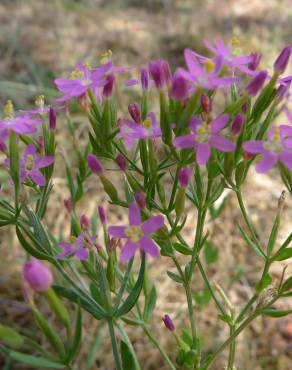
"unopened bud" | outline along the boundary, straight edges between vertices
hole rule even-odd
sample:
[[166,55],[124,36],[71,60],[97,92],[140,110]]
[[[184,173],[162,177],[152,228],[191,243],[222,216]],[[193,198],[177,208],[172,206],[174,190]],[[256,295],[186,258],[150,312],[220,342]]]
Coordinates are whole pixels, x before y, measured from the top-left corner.
[[201,104],[203,112],[208,113],[210,113],[212,110],[212,101],[210,97],[206,94],[202,94],[201,97]]
[[148,90],[149,80],[148,73],[147,69],[143,68],[141,70],[141,76],[140,74],[142,88],[144,91]]
[[100,176],[103,174],[103,168],[101,163],[97,158],[95,155],[91,154],[90,153],[87,157],[87,162],[89,167],[92,171],[94,173]]
[[248,65],[248,68],[253,71],[255,71],[257,68],[261,60],[261,54],[255,53],[251,53],[252,60],[251,61]]
[[50,106],[49,111],[49,126],[51,130],[55,130],[56,128],[56,109],[55,111],[54,107]]
[[35,258],[32,258],[32,259],[24,264],[23,269],[23,276],[33,290],[39,292],[45,291],[50,287],[53,282],[53,277],[51,271],[42,263]]
[[80,225],[82,229],[82,230],[87,231],[90,229],[91,224],[90,219],[86,216],[88,215],[83,214],[80,219]]
[[169,315],[165,314],[163,318],[162,319],[166,328],[170,331],[172,332],[175,331],[175,327],[173,322]]
[[112,96],[113,86],[114,88],[115,77],[112,75],[108,75],[106,79],[106,83],[104,87],[103,88],[103,96],[107,98],[110,98]]
[[232,124],[231,129],[232,134],[237,135],[239,135],[242,129],[243,125],[243,118],[242,114],[238,113],[235,117]]
[[141,123],[141,114],[139,105],[137,103],[133,103],[128,105],[128,109],[129,113],[134,121],[137,123]]
[[192,169],[188,167],[184,167],[179,170],[178,179],[181,187],[182,187],[186,188],[188,185],[190,181],[191,170]]
[[274,64],[274,71],[279,74],[281,74],[286,70],[289,60],[291,52],[291,46],[288,46],[284,48],[279,55]]
[[100,220],[103,225],[106,223],[106,215],[105,210],[102,206],[98,206],[98,211]]
[[172,85],[171,94],[175,99],[179,101],[184,102],[188,95],[188,84],[187,82],[182,75],[178,72],[176,72],[173,77],[172,81]]
[[139,190],[137,191],[136,191],[134,196],[137,203],[140,208],[140,209],[144,209],[146,205],[146,196],[144,192]]
[[64,205],[66,209],[69,213],[71,213],[73,209],[73,203],[71,198],[67,198],[69,199],[64,199]]
[[268,75],[269,74],[265,71],[261,71],[253,78],[246,88],[246,90],[249,95],[253,96],[257,95],[263,86]]
[[127,168],[127,164],[126,159],[123,155],[119,153],[116,157],[115,160],[117,164],[122,171],[125,171]]

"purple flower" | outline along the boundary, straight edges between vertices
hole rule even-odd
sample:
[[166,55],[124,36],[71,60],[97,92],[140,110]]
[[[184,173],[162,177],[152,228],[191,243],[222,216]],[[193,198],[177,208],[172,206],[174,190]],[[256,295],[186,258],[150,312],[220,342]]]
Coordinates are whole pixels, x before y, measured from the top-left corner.
[[54,156],[46,156],[37,158],[36,153],[36,149],[33,144],[29,144],[26,148],[24,154],[24,158],[20,162],[20,179],[22,183],[28,177],[35,183],[41,186],[46,185],[46,180],[44,176],[39,169],[46,167],[50,165],[54,162]]
[[251,81],[248,85],[247,84],[246,90],[249,95],[253,96],[257,95],[257,94],[263,86],[268,75],[267,71],[260,71]]
[[51,271],[42,263],[35,258],[33,258],[24,264],[23,269],[23,276],[30,286],[34,291],[39,292],[45,291],[50,287],[53,282],[53,277]]
[[1,151],[5,152],[7,148],[6,149],[5,140],[9,135],[9,133],[7,129],[2,129],[4,130],[0,130],[0,151]]
[[129,226],[112,226],[108,228],[109,234],[117,238],[125,238],[127,239],[120,255],[121,261],[125,262],[133,257],[137,249],[139,249],[149,254],[154,257],[157,257],[159,254],[159,250],[156,244],[150,237],[153,233],[160,229],[164,224],[164,218],[160,215],[151,217],[147,220],[142,223],[141,220],[141,211],[139,207],[136,203],[131,203],[129,206]]
[[199,86],[208,89],[214,89],[221,85],[224,86],[228,86],[240,80],[236,77],[218,77],[219,73],[222,68],[222,60],[218,58],[214,61],[210,59],[205,58],[202,65],[196,53],[189,49],[185,49],[184,53],[185,61],[187,65],[188,71],[181,68],[177,69],[185,79],[189,81],[196,86]]
[[286,70],[289,60],[291,52],[291,46],[286,46],[281,52],[277,58],[274,64],[274,70],[276,73],[281,74]]
[[163,321],[165,326],[168,330],[173,332],[174,330],[175,332],[175,327],[173,322],[169,315],[165,314],[163,318],[162,317],[162,321]]
[[231,141],[222,136],[219,135],[220,131],[222,131],[227,124],[229,119],[229,114],[222,114],[209,123],[200,121],[198,118],[193,118],[189,127],[193,130],[194,134],[190,134],[174,138],[173,144],[178,148],[189,148],[194,147],[196,153],[196,157],[197,163],[202,164],[206,164],[210,158],[211,152],[212,147],[224,152],[230,152],[235,150],[235,144]]
[[26,114],[16,116],[14,113],[13,105],[11,101],[12,100],[8,100],[5,105],[4,108],[4,118],[0,120],[0,130],[5,129],[9,129],[17,133],[18,134],[23,134],[32,133],[36,131],[37,130],[35,126],[36,125],[43,123],[43,120],[37,119],[33,119]]
[[262,173],[266,172],[272,168],[280,160],[288,169],[292,170],[292,127],[287,125],[281,125],[281,126],[270,129],[268,133],[268,141],[258,140],[251,140],[244,143],[243,146],[244,150],[252,154],[261,154],[261,159],[256,166],[256,170],[258,173]]
[[29,116],[40,115],[42,116],[46,114],[49,114],[50,117],[51,111],[52,109],[56,112],[65,108],[65,106],[63,106],[53,107],[49,105],[45,105],[45,99],[44,95],[40,95],[36,98],[35,103],[35,104],[37,108],[32,110],[21,110],[20,112],[25,114]]
[[236,68],[243,72],[247,74],[253,74],[253,71],[247,66],[253,61],[253,57],[252,55],[242,56],[234,55],[232,49],[228,48],[223,41],[223,40],[218,39],[220,40],[216,40],[215,45],[211,45],[208,41],[204,41],[207,48],[211,51],[212,51],[215,56],[215,60],[216,59],[220,60],[223,65],[227,65],[232,71]]
[[69,78],[58,78],[54,81],[57,87],[64,95],[64,96],[55,100],[58,101],[66,101],[72,99],[70,98],[79,97],[86,93],[90,89],[95,90],[102,87],[106,84],[106,81],[102,79],[106,73],[110,73],[112,66],[112,61],[109,61],[98,68],[94,69],[87,65],[88,64],[78,63],[75,67]]
[[186,188],[188,185],[190,181],[191,170],[192,169],[188,167],[185,167],[181,168],[178,175],[178,179],[181,187],[182,187]]
[[279,80],[280,84],[276,92],[275,98],[279,100],[281,100],[287,96],[291,85],[291,80],[286,80],[288,81],[283,80]]
[[92,172],[100,176],[103,174],[103,168],[101,163],[97,158],[95,155],[91,154],[90,153],[87,157],[87,161],[88,165]]
[[60,242],[59,245],[63,250],[64,251],[56,255],[57,260],[58,259],[62,259],[70,256],[75,255],[81,260],[85,260],[88,259],[88,253],[87,249],[90,247],[94,246],[94,242],[96,241],[97,237],[97,235],[96,235],[89,237],[86,232],[82,232],[78,237],[71,236],[70,243],[63,241]]
[[153,112],[150,112],[147,118],[142,124],[138,124],[134,121],[127,119],[121,119],[119,122],[120,128],[120,132],[117,137],[124,139],[125,145],[129,148],[127,149],[132,149],[134,145],[134,141],[138,139],[153,139],[157,138],[161,136],[161,130],[157,123],[155,115]]
[[172,96],[177,100],[183,102],[185,101],[188,96],[189,88],[188,83],[180,73],[181,72],[175,72],[174,77],[173,75],[172,81],[171,96]]

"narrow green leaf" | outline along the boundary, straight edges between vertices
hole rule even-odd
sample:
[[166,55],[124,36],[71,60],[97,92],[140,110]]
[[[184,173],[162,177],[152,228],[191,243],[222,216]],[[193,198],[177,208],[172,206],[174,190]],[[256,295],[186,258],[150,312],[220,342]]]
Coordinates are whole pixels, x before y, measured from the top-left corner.
[[0,341],[11,347],[20,347],[23,343],[25,338],[16,331],[13,329],[0,323]]
[[180,243],[174,243],[173,246],[176,251],[184,255],[192,255],[192,250],[188,247],[187,246]]
[[121,353],[121,357],[122,361],[123,369],[128,370],[136,370],[136,366],[131,352],[129,348],[128,347],[127,343],[122,340],[121,339],[120,349]]
[[290,276],[283,284],[281,288],[281,293],[283,292],[290,291],[288,290],[292,289],[292,276]]
[[261,280],[257,285],[256,288],[256,292],[259,293],[269,285],[270,285],[272,281],[272,278],[268,273],[264,275]]
[[153,284],[152,290],[151,288],[150,294],[146,297],[145,301],[145,305],[143,317],[146,322],[149,320],[155,307],[157,299],[157,295],[155,286]]
[[71,346],[69,350],[68,356],[66,360],[68,363],[72,361],[77,355],[80,349],[81,342],[82,336],[82,317],[80,305],[78,307],[76,322],[75,327],[75,332],[73,341]]
[[281,250],[278,252],[276,254],[273,258],[273,260],[278,261],[280,261],[288,259],[292,257],[292,248],[287,248],[282,250]]
[[263,310],[262,313],[263,314],[266,316],[272,317],[274,318],[278,318],[286,316],[292,313],[292,310],[279,310],[271,308],[267,308]]
[[183,282],[182,278],[178,275],[170,271],[167,271],[167,274],[170,278],[171,279],[176,282],[180,284],[183,284]]
[[241,233],[249,246],[252,248],[257,255],[265,259],[266,259],[266,255],[265,254],[259,246],[252,241],[242,227],[238,224],[239,230],[240,228]]
[[130,311],[131,309],[135,304],[138,299],[143,286],[144,277],[145,271],[145,253],[142,253],[142,259],[139,273],[138,278],[133,288],[123,304],[114,312],[114,316],[118,317],[123,315]]

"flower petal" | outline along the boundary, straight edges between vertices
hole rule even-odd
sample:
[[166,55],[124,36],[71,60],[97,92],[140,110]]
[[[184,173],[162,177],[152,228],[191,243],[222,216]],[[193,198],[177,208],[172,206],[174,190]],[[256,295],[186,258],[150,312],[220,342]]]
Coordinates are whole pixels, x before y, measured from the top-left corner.
[[46,184],[46,180],[42,173],[38,170],[37,169],[28,172],[28,175],[32,180],[34,182],[38,185],[41,186],[45,186]]
[[36,155],[36,149],[34,145],[33,144],[29,144],[25,149],[24,154],[24,160],[26,163],[28,155],[31,155],[34,159]]
[[138,243],[134,243],[129,239],[128,239],[122,250],[122,251],[120,255],[120,259],[122,262],[126,262],[134,256],[136,251],[137,250],[139,246]]
[[184,55],[185,61],[190,72],[196,76],[200,76],[204,74],[203,68],[202,67],[194,54],[191,49],[185,49],[184,51]]
[[227,124],[229,120],[229,115],[227,114],[224,114],[220,115],[211,122],[211,127],[212,133],[216,134],[217,133],[221,131]]
[[140,225],[141,223],[141,212],[139,206],[135,203],[131,203],[129,206],[129,221],[130,225]]
[[150,234],[160,229],[164,224],[164,217],[161,215],[157,215],[159,216],[154,216],[144,222],[141,226],[142,230],[144,234]]
[[77,249],[75,253],[77,257],[81,260],[84,260],[88,259],[88,253],[86,249],[87,248],[80,247],[82,248]]
[[207,163],[210,157],[211,152],[210,147],[211,146],[207,143],[197,142],[196,149],[196,157],[197,163],[203,165]]
[[124,226],[110,226],[108,229],[108,233],[114,237],[119,238],[124,238],[126,237],[125,232],[126,227]]
[[264,146],[264,142],[260,140],[251,140],[244,143],[243,142],[243,147],[246,152],[254,154],[261,153],[262,153],[265,151]]
[[279,158],[285,165],[288,169],[292,170],[292,152],[285,151],[287,152],[282,152],[279,156]]
[[159,256],[159,249],[154,241],[147,236],[143,236],[140,240],[139,242],[140,244],[140,248],[153,257],[155,257]]
[[221,151],[226,152],[230,152],[235,150],[235,144],[231,141],[222,136],[217,135],[213,135],[209,142],[212,146]]
[[37,168],[41,168],[46,167],[50,165],[54,162],[55,157],[53,156],[45,156],[40,158],[35,161],[35,167]]
[[173,141],[174,146],[178,148],[187,148],[194,147],[195,141],[195,135],[193,134],[189,134],[191,135],[186,135],[178,137],[176,137]]
[[262,158],[258,163],[256,166],[256,171],[259,173],[264,173],[271,169],[276,163],[278,159],[278,155],[272,152],[266,151],[265,151],[262,156]]

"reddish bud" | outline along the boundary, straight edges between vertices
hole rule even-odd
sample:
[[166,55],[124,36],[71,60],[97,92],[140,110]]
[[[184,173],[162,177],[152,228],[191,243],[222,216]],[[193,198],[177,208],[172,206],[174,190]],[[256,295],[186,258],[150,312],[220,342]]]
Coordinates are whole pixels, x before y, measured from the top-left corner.
[[87,162],[89,167],[92,171],[94,173],[100,176],[103,174],[103,168],[101,163],[97,158],[95,155],[91,154],[90,153],[87,157]]
[[251,81],[246,88],[247,93],[252,96],[256,96],[263,86],[268,75],[266,71],[260,71]]
[[125,171],[127,168],[126,158],[120,153],[116,156],[115,160],[117,164],[122,171]]
[[56,113],[56,109],[55,111],[54,107],[50,106],[49,111],[49,126],[51,130],[55,130],[56,128],[56,117],[57,119]]
[[106,223],[106,214],[104,208],[102,206],[98,206],[98,211],[100,220],[103,225]]
[[179,170],[178,179],[181,187],[187,187],[190,181],[191,169],[187,167],[184,167]]
[[173,322],[169,315],[165,314],[163,318],[162,319],[166,328],[170,331],[172,332],[175,331],[175,327]]
[[128,109],[129,113],[134,121],[137,123],[140,123],[141,121],[141,117],[140,108],[138,104],[137,103],[133,103],[128,105]]
[[232,124],[231,131],[234,135],[236,135],[240,134],[241,131],[243,126],[243,118],[242,114],[238,113],[235,117]]
[[288,46],[284,48],[279,55],[274,64],[274,71],[279,74],[281,74],[286,70],[289,60],[291,52],[291,46]]
[[210,97],[206,94],[202,94],[201,97],[201,104],[203,112],[208,113],[210,113],[212,110],[212,101]]
[[45,291],[50,287],[53,282],[53,277],[51,271],[42,263],[35,258],[32,258],[32,259],[24,264],[23,269],[23,276],[33,290],[39,292]]
[[83,214],[80,219],[80,223],[82,230],[87,231],[90,229],[91,223],[90,219],[86,216],[88,215]]
[[144,209],[146,205],[146,197],[145,193],[139,190],[137,191],[136,191],[134,196],[137,203],[140,208],[140,209]]

